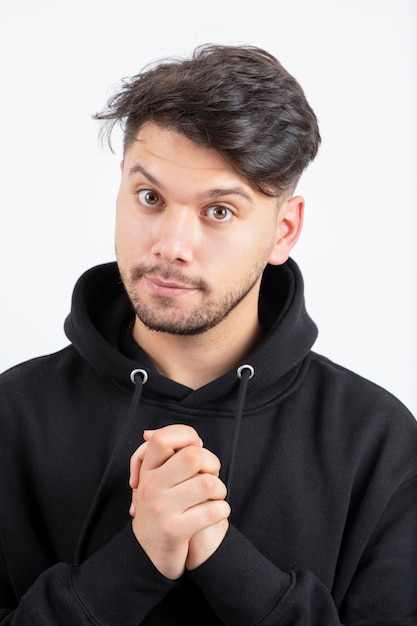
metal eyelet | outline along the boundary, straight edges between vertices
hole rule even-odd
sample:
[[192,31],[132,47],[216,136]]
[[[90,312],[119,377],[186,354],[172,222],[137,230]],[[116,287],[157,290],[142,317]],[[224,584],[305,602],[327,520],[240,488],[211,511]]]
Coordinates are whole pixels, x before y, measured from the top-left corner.
[[141,377],[142,379],[142,384],[146,384],[148,380],[148,373],[143,369],[134,369],[130,374],[130,379],[132,383],[136,385],[136,382],[135,377],[138,373]]
[[237,375],[241,380],[244,370],[248,370],[249,372],[249,379],[251,379],[254,375],[255,372],[254,367],[249,364],[244,364],[237,368]]

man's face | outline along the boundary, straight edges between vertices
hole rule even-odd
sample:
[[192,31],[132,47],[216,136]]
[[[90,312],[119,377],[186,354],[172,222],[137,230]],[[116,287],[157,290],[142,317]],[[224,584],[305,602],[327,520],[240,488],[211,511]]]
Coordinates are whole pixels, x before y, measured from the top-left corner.
[[201,333],[220,324],[225,319],[234,316],[236,322],[245,323],[248,314],[257,316],[257,302],[261,277],[277,238],[278,199],[267,197],[254,190],[213,150],[199,147],[177,132],[147,123],[141,127],[136,139],[125,154],[116,213],[116,253],[121,276],[138,317],[149,329],[173,334],[190,335]]

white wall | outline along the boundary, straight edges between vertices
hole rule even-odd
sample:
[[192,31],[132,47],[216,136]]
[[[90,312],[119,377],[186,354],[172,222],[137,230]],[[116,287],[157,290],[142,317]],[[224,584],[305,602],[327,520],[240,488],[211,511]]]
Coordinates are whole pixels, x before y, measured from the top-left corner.
[[104,105],[107,95],[120,78],[137,72],[147,61],[173,54],[187,54],[198,44],[207,42],[255,44],[270,50],[299,79],[320,120],[323,143],[317,160],[309,169],[298,189],[307,199],[306,228],[294,254],[305,274],[307,306],[321,329],[316,349],[389,389],[417,414],[417,296],[416,220],[417,3],[413,0],[261,0],[255,3],[227,0],[190,4],[186,0],[150,2],[127,0],[73,0],[65,3],[52,0],[25,0],[2,4],[0,10],[1,123],[0,246],[0,370],[29,357],[61,348],[66,342],[62,329],[74,281],[88,266],[113,259],[113,210],[118,181],[118,157],[102,150],[97,139],[98,126],[89,116]]

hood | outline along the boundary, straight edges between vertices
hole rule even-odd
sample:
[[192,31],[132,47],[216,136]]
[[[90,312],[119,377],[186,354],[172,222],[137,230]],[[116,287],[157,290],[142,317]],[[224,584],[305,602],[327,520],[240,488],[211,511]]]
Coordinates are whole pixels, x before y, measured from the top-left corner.
[[[291,260],[282,266],[268,266],[264,271],[259,302],[259,317],[266,336],[256,349],[235,369],[197,390],[193,390],[159,374],[147,356],[135,342],[127,329],[134,314],[115,263],[99,266],[88,271],[79,280],[74,289],[71,312],[65,323],[65,330],[75,349],[96,373],[132,394],[130,407],[103,474],[78,542],[75,562],[80,563],[86,555],[91,535],[100,513],[101,502],[105,500],[109,481],[132,423],[140,413],[139,408],[142,398],[160,403],[180,404],[183,409],[206,409],[218,415],[230,414],[234,417],[229,459],[222,466],[225,470],[224,481],[227,487],[228,499],[231,503],[234,469],[238,451],[239,436],[243,413],[264,406],[272,400],[282,396],[303,378],[298,373],[317,335],[317,329],[305,311],[302,278],[296,264]],[[135,370],[145,370],[146,376],[141,376],[142,385],[134,374]],[[248,366],[237,371],[242,364]]]
[[[176,401],[191,408],[219,406],[226,410],[233,410],[236,400],[236,392],[238,385],[235,369],[199,389],[192,390],[159,374],[146,354],[135,343],[133,351],[119,350],[121,332],[127,335],[125,330],[134,315],[132,307],[123,286],[116,263],[109,263],[92,268],[82,275],[74,288],[71,311],[65,322],[65,332],[79,354],[98,374],[111,380],[114,384],[133,390],[134,384],[129,377],[133,369],[142,368],[148,372],[149,377],[143,393],[159,400]],[[266,333],[262,342],[244,361],[252,366],[255,372],[247,393],[245,408],[254,408],[285,391],[293,380],[300,365],[309,352],[317,336],[317,329],[305,310],[302,276],[295,262],[290,258],[283,266],[266,266],[262,282],[259,303],[259,317]]]

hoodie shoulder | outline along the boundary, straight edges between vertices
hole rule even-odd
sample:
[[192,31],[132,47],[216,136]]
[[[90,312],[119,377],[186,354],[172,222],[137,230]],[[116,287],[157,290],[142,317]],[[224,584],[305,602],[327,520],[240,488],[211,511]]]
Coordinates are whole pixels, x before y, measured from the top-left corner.
[[324,377],[343,383],[358,400],[364,400],[368,399],[374,402],[381,402],[394,409],[398,410],[407,414],[413,418],[413,422],[417,422],[406,406],[393,394],[381,386],[344,366],[335,362],[328,358],[313,351],[312,350],[311,357],[312,368],[316,367],[321,372]]
[[309,374],[316,389],[318,400],[333,416],[334,421],[343,429],[343,422],[349,424],[350,430],[358,435],[366,433],[369,439],[391,441],[393,446],[402,441],[405,445],[407,438],[409,444],[414,448],[417,460],[417,421],[405,405],[391,393],[379,385],[317,353],[311,352]]
[[60,370],[68,368],[70,361],[77,358],[76,352],[72,346],[68,345],[60,350],[51,354],[39,356],[17,364],[9,368],[0,374],[0,397],[6,396],[16,390],[17,393],[22,395],[36,389],[40,390],[38,386],[40,382],[46,381],[47,384],[55,379]]

